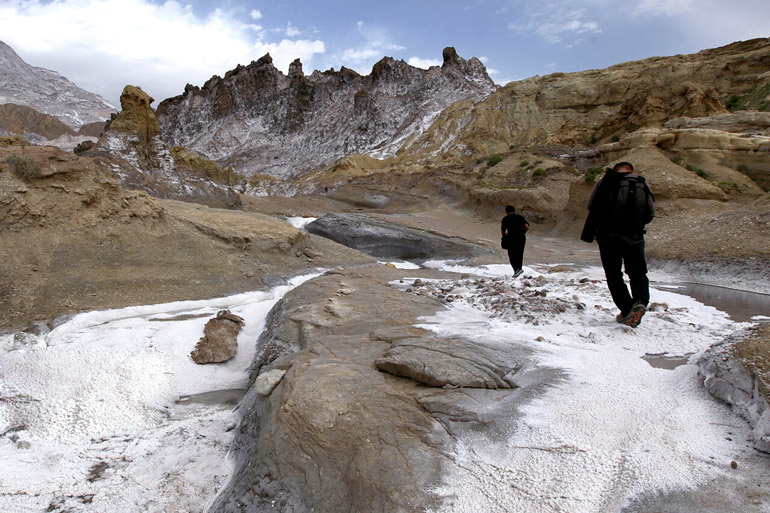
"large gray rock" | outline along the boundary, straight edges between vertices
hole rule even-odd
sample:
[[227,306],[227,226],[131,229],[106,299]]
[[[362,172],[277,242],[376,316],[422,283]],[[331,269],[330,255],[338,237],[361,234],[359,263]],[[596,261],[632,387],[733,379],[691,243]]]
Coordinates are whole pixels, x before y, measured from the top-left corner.
[[439,339],[433,338],[408,338],[397,341],[375,364],[378,369],[395,375],[409,378],[428,386],[441,387],[445,386],[496,389],[507,389],[512,388],[505,376],[516,369],[515,361],[508,361],[504,352],[459,339]]
[[[270,314],[266,329],[259,341],[252,386],[240,407],[244,414],[232,449],[238,460],[234,476],[210,509],[212,513],[285,511],[300,512],[410,512],[442,508],[430,491],[455,463],[451,457],[454,433],[511,418],[515,409],[505,398],[507,394],[517,394],[519,389],[509,390],[427,388],[411,379],[400,378],[377,370],[373,362],[405,339],[430,338],[427,331],[413,327],[418,317],[431,314],[443,306],[438,301],[384,285],[402,277],[401,271],[379,265],[354,271],[335,272],[307,282],[286,295]],[[260,395],[259,385],[268,384],[277,369],[286,373],[268,395]],[[507,368],[506,362],[519,358],[500,353],[502,362],[488,362],[489,367]]]
[[375,257],[411,260],[426,260],[439,258],[448,259],[467,259],[489,253],[487,249],[458,238],[453,238],[401,226],[376,218],[359,214],[327,214],[306,226],[307,231],[330,239],[347,246],[364,252]]
[[228,310],[222,310],[217,313],[216,317],[208,321],[204,328],[204,335],[196,345],[190,356],[197,364],[216,363],[224,362],[234,357],[237,352],[237,336],[245,322],[242,317],[233,314]]
[[726,402],[732,406],[733,410],[748,420],[753,429],[754,448],[770,454],[770,411],[766,394],[767,378],[755,365],[757,357],[760,362],[764,360],[761,355],[756,354],[757,344],[767,354],[767,338],[762,345],[760,341],[764,331],[766,336],[770,332],[770,326],[741,331],[723,341],[712,346],[698,359],[699,373],[704,379],[704,385],[711,395]]

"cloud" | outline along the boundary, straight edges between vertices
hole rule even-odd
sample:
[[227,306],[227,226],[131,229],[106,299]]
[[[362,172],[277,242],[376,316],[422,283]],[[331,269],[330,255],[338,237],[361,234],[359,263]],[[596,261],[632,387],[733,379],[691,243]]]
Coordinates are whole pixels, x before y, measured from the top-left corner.
[[292,25],[290,21],[287,24],[286,31],[285,29],[286,36],[291,37],[295,37],[302,34],[302,32]]
[[251,21],[261,18],[261,13],[254,9],[250,13],[217,9],[203,16],[197,14],[191,6],[171,0],[159,5],[147,0],[58,0],[54,2],[39,0],[24,1],[0,0],[0,17],[3,21],[0,37],[31,64],[56,70],[86,89],[100,94],[115,104],[125,84],[139,85],[158,100],[181,93],[186,83],[202,84],[215,73],[220,75],[239,64],[246,64],[269,52],[278,68],[287,71],[289,63],[297,57],[307,61],[327,50],[322,40],[300,40],[286,39],[271,41],[268,33]]
[[595,19],[591,19],[584,8],[573,8],[574,1],[554,1],[531,4],[524,9],[520,19],[509,24],[509,29],[523,33],[532,33],[553,44],[560,43],[565,39],[589,33],[601,33],[600,25]]
[[374,63],[389,54],[393,57],[393,52],[405,51],[405,47],[394,42],[388,30],[380,26],[366,23],[362,21],[357,21],[355,28],[355,32],[365,40],[358,47],[345,49],[339,56],[342,64],[355,70],[362,74],[368,74]]
[[632,13],[636,15],[653,15],[676,16],[688,12],[694,7],[693,0],[642,0],[632,9]]
[[410,57],[407,62],[411,65],[418,68],[427,69],[433,66],[441,66],[443,62],[439,60],[435,59],[425,59],[418,57]]

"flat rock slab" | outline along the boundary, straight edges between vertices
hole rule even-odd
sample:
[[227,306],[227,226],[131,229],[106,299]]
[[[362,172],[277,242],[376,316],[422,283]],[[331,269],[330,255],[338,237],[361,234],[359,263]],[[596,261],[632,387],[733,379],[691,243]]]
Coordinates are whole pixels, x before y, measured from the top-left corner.
[[430,387],[459,387],[493,389],[509,389],[513,386],[504,378],[518,368],[516,364],[508,359],[503,352],[459,339],[427,338],[407,338],[396,341],[375,363],[377,369],[398,376],[409,378]]
[[208,321],[204,328],[204,335],[196,345],[190,356],[197,364],[216,363],[224,362],[234,357],[237,353],[237,337],[244,323],[243,318],[233,314],[228,310],[222,310],[217,313],[216,317]]
[[328,214],[305,226],[308,232],[328,238],[344,245],[364,252],[375,257],[411,260],[425,260],[437,258],[458,259],[466,259],[488,254],[489,250],[462,239],[447,237],[394,224],[383,220],[360,214]]

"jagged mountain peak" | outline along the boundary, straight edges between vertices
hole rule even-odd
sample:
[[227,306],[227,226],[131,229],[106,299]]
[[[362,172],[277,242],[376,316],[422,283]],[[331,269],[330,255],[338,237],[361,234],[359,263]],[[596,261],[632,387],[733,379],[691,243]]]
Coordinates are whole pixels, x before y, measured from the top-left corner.
[[286,75],[276,68],[269,53],[245,66],[241,65],[226,73],[224,77],[214,76],[200,88],[188,85],[183,94],[163,101],[157,109],[163,135],[171,144],[183,145],[224,166],[230,166],[247,175],[265,173],[281,178],[297,177],[346,155],[360,153],[380,157],[394,154],[402,144],[423,132],[443,109],[458,100],[479,101],[497,89],[479,59],[464,60],[450,47],[444,50],[444,65],[427,70],[415,67],[402,60],[385,57],[375,64],[369,76],[344,67],[305,75],[299,58],[292,62]]
[[118,109],[104,99],[79,87],[57,72],[29,65],[7,44],[0,40],[0,104],[11,103],[30,107],[42,113],[52,115],[70,127],[77,128],[86,124],[104,121]]

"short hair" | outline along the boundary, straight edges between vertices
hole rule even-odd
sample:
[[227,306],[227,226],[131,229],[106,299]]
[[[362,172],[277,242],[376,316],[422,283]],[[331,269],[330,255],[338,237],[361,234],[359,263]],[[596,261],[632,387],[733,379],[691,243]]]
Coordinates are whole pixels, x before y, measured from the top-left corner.
[[510,205],[507,205],[505,208],[505,212],[510,214],[511,213],[515,213],[515,207]]
[[634,166],[629,162],[622,161],[624,162],[619,162],[617,163],[613,166],[613,170],[618,170],[623,167],[627,167],[632,171],[634,170]]

